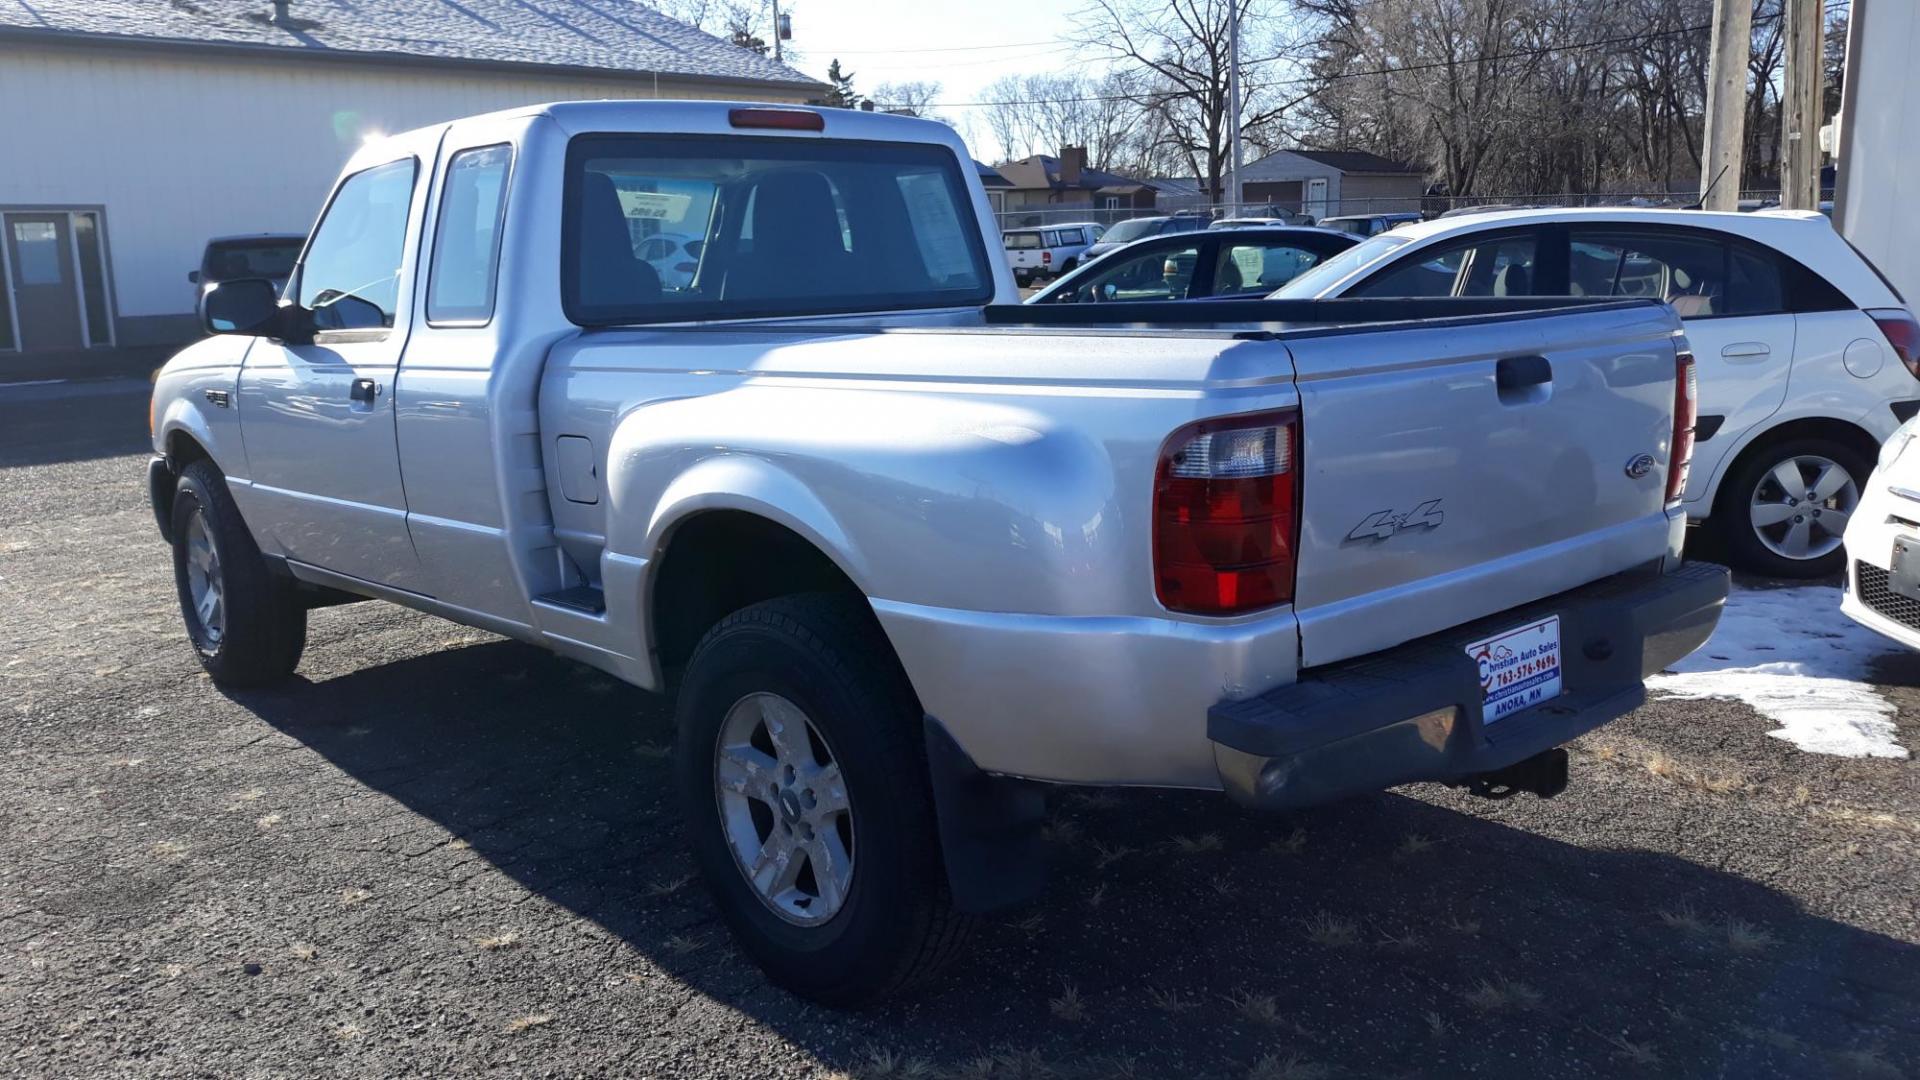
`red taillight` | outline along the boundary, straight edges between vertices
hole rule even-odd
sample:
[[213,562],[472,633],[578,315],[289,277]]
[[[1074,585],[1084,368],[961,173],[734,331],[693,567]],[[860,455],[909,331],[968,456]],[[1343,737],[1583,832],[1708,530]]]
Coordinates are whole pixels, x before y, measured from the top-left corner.
[[1902,308],[1867,309],[1864,313],[1873,319],[1902,363],[1916,379],[1920,379],[1920,323],[1913,314]]
[[1298,524],[1298,418],[1291,413],[1223,418],[1192,425],[1175,433],[1164,446],[1155,475],[1153,557],[1157,598],[1168,610],[1208,615],[1229,615],[1292,601]]
[[1683,348],[1676,352],[1676,380],[1673,416],[1673,435],[1666,494],[1667,503],[1681,501],[1687,485],[1693,453],[1698,412],[1697,378],[1693,353]]
[[770,108],[737,108],[729,110],[729,123],[736,128],[756,128],[817,131],[824,131],[824,117],[821,113],[809,110]]
[[1050,264],[1051,260],[1051,251],[1043,251],[1041,254],[1041,260],[1043,264]]

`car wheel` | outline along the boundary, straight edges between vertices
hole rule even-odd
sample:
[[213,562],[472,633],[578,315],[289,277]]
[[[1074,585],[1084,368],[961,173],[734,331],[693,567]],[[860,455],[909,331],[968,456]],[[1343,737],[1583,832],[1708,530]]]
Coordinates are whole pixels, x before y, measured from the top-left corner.
[[1073,272],[1079,265],[1077,259],[1068,259],[1063,265],[1060,270],[1058,276],[1064,276]]
[[201,664],[217,684],[236,687],[259,686],[291,675],[304,648],[308,614],[290,585],[272,574],[240,515],[220,471],[205,459],[186,465],[178,482],[172,508],[173,562],[182,617]]
[[1814,578],[1834,575],[1844,567],[1843,535],[1872,465],[1850,446],[1831,439],[1814,437],[1782,440],[1749,455],[1723,482],[1715,513],[1725,536],[1731,561],[1741,569],[1773,577]]
[[676,764],[685,825],[695,861],[740,946],[774,982],[803,997],[835,1006],[859,1005],[893,994],[929,976],[955,952],[972,920],[952,910],[934,815],[920,708],[871,612],[851,598],[806,594],[758,603],[728,616],[702,639],[688,665],[679,695]]

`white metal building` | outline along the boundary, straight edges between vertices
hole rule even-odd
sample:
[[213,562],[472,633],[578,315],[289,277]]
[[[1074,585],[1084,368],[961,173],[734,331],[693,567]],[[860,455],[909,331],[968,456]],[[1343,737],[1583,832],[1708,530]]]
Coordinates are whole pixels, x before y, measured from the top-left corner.
[[209,237],[258,232],[305,233],[341,164],[366,137],[470,114],[551,100],[664,97],[800,102],[825,90],[802,73],[670,19],[634,0],[281,0],[0,0],[0,374],[10,355],[113,346],[171,344],[195,337],[193,270]]

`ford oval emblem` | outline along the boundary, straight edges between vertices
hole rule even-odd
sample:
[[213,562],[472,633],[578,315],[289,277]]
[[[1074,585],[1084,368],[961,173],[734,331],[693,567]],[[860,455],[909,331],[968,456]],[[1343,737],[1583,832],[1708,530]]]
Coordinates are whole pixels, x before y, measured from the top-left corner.
[[1637,480],[1647,476],[1655,467],[1657,463],[1655,458],[1649,454],[1642,453],[1630,459],[1625,468],[1625,473],[1629,478]]

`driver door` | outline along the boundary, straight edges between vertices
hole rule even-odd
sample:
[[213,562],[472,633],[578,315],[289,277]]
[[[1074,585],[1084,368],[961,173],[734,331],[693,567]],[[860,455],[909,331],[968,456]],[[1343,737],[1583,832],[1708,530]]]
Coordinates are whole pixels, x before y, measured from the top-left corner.
[[258,340],[247,354],[239,384],[238,403],[252,486],[248,509],[263,542],[291,560],[397,588],[423,592],[419,563],[409,534],[396,439],[393,385],[408,331],[418,231],[439,139],[436,131],[418,136],[418,145],[382,143],[380,157],[347,175],[336,188],[288,284],[286,298],[310,311],[316,331],[308,345]]

